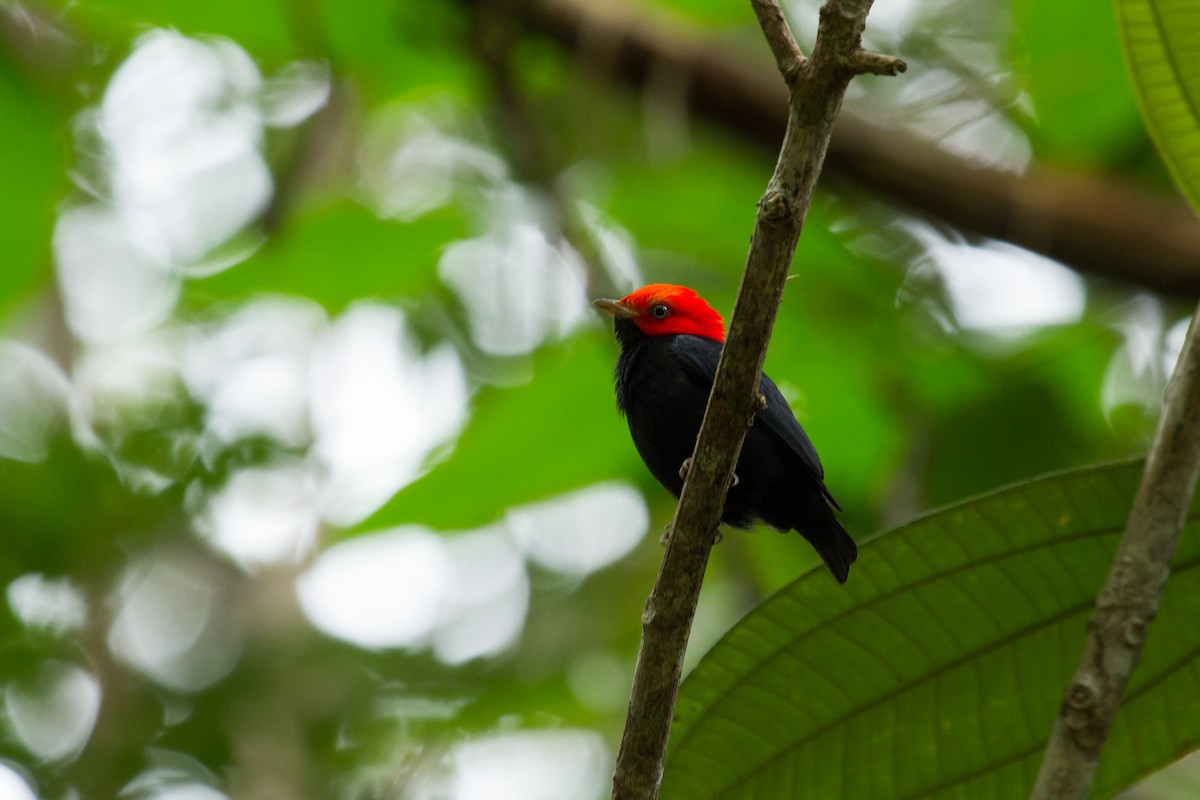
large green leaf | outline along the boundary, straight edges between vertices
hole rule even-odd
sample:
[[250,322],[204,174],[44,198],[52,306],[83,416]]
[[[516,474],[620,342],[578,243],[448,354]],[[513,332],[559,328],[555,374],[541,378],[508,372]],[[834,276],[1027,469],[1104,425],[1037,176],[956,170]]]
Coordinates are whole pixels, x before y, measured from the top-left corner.
[[1195,0],[1115,0],[1120,33],[1146,125],[1175,181],[1194,208],[1200,209],[1200,19]]
[[[1024,797],[1031,786],[1061,694],[1077,662],[1094,596],[1108,569],[1140,475],[1139,463],[1120,463],[1046,477],[941,510],[867,543],[846,587],[839,587],[821,570],[810,572],[756,608],[704,657],[682,687],[662,798],[969,798],[976,799]],[[1187,750],[1200,738],[1200,642],[1195,622],[1200,611],[1200,513],[1194,508],[1142,663],[1134,674],[1100,766],[1093,797],[1106,796]]]

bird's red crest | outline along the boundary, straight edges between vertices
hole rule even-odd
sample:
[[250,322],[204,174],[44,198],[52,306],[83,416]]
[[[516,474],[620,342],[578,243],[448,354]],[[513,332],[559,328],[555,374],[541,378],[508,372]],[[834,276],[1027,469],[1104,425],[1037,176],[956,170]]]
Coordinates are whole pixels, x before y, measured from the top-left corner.
[[724,341],[725,330],[722,316],[715,310],[692,289],[672,284],[650,284],[630,293],[619,301],[621,305],[634,312],[632,319],[641,331],[648,336],[676,334],[687,334],[706,337],[720,342]]

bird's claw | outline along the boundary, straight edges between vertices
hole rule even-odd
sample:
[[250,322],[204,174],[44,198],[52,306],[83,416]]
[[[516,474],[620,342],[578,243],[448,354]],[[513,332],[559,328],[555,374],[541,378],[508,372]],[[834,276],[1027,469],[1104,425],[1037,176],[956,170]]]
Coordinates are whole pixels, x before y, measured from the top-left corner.
[[668,523],[664,528],[663,534],[659,537],[659,542],[661,546],[666,547],[670,540],[672,532],[672,524]]
[[728,488],[731,489],[737,486],[741,482],[736,472],[733,474]]
[[679,469],[679,477],[685,480],[692,464],[693,458],[690,456],[684,460]]
[[713,532],[713,546],[715,546],[723,541],[723,535],[718,526]]

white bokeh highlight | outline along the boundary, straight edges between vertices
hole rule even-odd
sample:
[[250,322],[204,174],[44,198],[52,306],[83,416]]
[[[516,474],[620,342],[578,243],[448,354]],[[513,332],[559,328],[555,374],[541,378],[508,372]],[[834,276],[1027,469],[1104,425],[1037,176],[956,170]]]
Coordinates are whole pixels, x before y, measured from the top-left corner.
[[282,562],[297,562],[312,548],[319,524],[317,494],[319,483],[308,463],[296,460],[236,470],[223,485],[211,494],[205,507],[195,519],[196,529],[215,547],[247,569]]
[[516,540],[531,559],[545,568],[570,575],[583,576],[614,563],[632,550],[645,534],[649,524],[649,513],[642,494],[632,485],[621,482],[606,482],[541,502],[512,509],[507,516],[507,522]]
[[152,330],[169,317],[179,297],[181,277],[156,265],[130,241],[129,232],[115,211],[105,206],[89,205],[67,210],[60,215],[53,234],[53,248],[66,319],[72,334],[85,343],[102,344],[126,340]]
[[115,600],[116,613],[108,635],[108,646],[117,658],[164,686],[179,691],[195,691],[211,685],[222,678],[235,666],[241,651],[240,629],[221,603],[222,596],[207,575],[196,569],[189,569],[188,563],[164,555],[147,557],[127,568],[118,587]]
[[421,526],[406,526],[359,536],[328,548],[298,580],[296,587],[302,609],[315,626],[330,635],[367,648],[431,648],[435,656],[448,665],[496,655],[511,647],[520,635],[528,611],[530,590],[526,559],[577,579],[610,564],[628,553],[646,533],[649,517],[642,495],[630,485],[615,482],[599,484],[540,503],[514,508],[498,523],[471,531],[439,534]]
[[30,573],[14,579],[6,588],[6,599],[14,615],[26,627],[59,635],[83,629],[87,621],[88,613],[83,591],[66,578],[53,579],[37,573]]
[[610,766],[610,756],[599,733],[580,729],[503,732],[466,741],[455,748],[452,757],[452,772],[446,783],[418,793],[420,800],[448,799],[459,800],[595,800],[606,783]]
[[172,31],[154,30],[138,38],[133,52],[113,75],[99,108],[97,125],[111,161],[111,194],[132,243],[148,258],[161,265],[195,269],[211,251],[239,231],[264,209],[272,194],[272,177],[260,152],[264,121],[256,97],[264,82],[250,55],[232,42],[222,38],[194,39]]
[[429,635],[442,616],[453,571],[450,555],[441,537],[425,529],[412,526],[393,529],[344,542],[327,549],[297,581],[297,592],[303,611],[317,627],[329,634],[367,648],[416,647],[426,643]]
[[537,224],[528,220],[499,224],[494,231],[478,238],[457,242],[446,248],[438,265],[439,277],[456,292],[466,308],[473,342],[485,353],[503,356],[525,354],[548,340],[561,339],[589,318],[586,294],[586,268],[580,256],[563,241],[551,241]]
[[39,665],[35,674],[26,678],[11,681],[5,685],[3,693],[5,716],[13,734],[25,749],[41,761],[60,761],[72,759],[83,749],[93,729],[100,706],[101,692],[99,681],[92,674],[77,666],[66,662],[51,660]]
[[198,327],[189,338],[182,361],[184,378],[191,393],[206,405],[205,456],[211,459],[215,453],[245,437],[268,436],[286,447],[299,448],[311,440],[309,405],[310,364],[315,343],[326,332],[327,316],[318,304],[301,298],[263,297],[248,301],[226,319]]
[[468,390],[462,365],[452,347],[445,343],[423,354],[401,311],[381,303],[363,302],[352,305],[335,321],[317,346],[312,366],[311,413],[315,439],[313,454],[329,473],[324,490],[323,515],[337,525],[351,525],[368,515],[399,489],[419,476],[429,454],[455,436],[466,420]]
[[909,279],[925,277],[931,270],[941,279],[946,289],[955,321],[961,329],[984,332],[1000,337],[1022,336],[1040,326],[1070,324],[1082,316],[1086,300],[1085,286],[1077,274],[1050,259],[1002,242],[989,241],[978,245],[947,238],[929,226],[913,223],[906,230],[922,246],[922,255],[910,270]]
[[7,800],[39,800],[30,784],[17,772],[4,762],[0,762],[0,798]]
[[70,388],[67,378],[60,368],[41,351],[19,342],[0,340],[0,457],[33,463],[46,459],[50,441],[57,432],[64,428],[67,420]]
[[369,127],[360,158],[360,179],[372,204],[382,216],[411,221],[462,196],[492,189],[508,181],[507,163],[495,153],[453,132],[458,125],[455,112],[447,108],[418,110],[406,109],[378,114]]

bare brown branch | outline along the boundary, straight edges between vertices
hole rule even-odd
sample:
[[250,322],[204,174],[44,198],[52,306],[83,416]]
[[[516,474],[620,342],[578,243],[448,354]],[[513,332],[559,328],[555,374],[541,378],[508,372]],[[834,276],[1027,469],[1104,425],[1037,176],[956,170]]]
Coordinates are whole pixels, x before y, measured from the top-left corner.
[[787,84],[791,85],[807,61],[800,48],[784,16],[782,8],[772,0],[751,0],[751,4],[767,42],[775,57],[777,65]]
[[1032,796],[1033,800],[1084,800],[1088,794],[1102,749],[1129,678],[1140,657],[1170,571],[1170,565],[1200,474],[1200,311],[1198,307],[1167,393],[1166,404],[1131,513],[1110,573],[1097,599],[1082,659],[1069,687],[1057,717]]
[[[614,775],[613,800],[650,800],[657,797],[683,659],[707,562],[747,427],[759,407],[759,385],[764,357],[795,249],[827,149],[833,122],[855,69],[852,65],[872,0],[830,0],[822,10],[822,21],[812,58],[795,72],[794,80],[789,72],[792,55],[776,26],[787,26],[778,8],[758,12],[778,57],[782,46],[781,68],[792,87],[788,123],[776,167],[759,207],[744,274],[708,406],[674,518],[662,566],[643,614],[643,632],[628,714]],[[757,6],[775,6],[774,0],[755,0]]]

